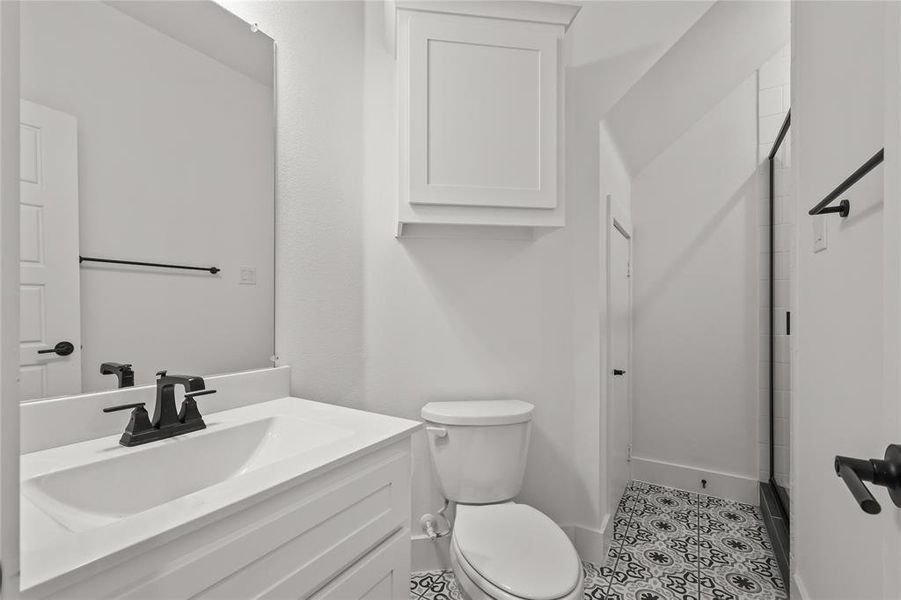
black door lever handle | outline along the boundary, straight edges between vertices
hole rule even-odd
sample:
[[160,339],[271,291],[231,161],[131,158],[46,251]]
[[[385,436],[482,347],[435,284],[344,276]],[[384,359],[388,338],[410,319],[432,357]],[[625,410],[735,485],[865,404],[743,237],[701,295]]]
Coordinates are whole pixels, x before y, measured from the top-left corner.
[[834,462],[834,468],[837,475],[842,478],[851,493],[863,511],[869,514],[877,514],[881,511],[881,507],[869,490],[864,482],[868,482],[888,488],[890,498],[897,507],[901,507],[901,445],[890,444],[885,451],[885,459],[859,459],[840,456],[836,456]]
[[614,369],[613,372],[614,376],[621,376],[626,374],[626,370],[620,369]]
[[[836,469],[837,473],[845,483],[852,495],[863,511],[869,514],[877,514],[881,512],[881,507],[864,483],[862,477],[858,475],[857,471],[847,462],[839,462],[846,457],[836,457]],[[858,461],[869,465],[864,468],[864,472],[870,471],[869,461]]]
[[37,351],[37,354],[49,354],[54,353],[60,356],[67,356],[73,353],[75,348],[71,342],[67,341],[63,341],[56,344],[53,348],[41,350]]

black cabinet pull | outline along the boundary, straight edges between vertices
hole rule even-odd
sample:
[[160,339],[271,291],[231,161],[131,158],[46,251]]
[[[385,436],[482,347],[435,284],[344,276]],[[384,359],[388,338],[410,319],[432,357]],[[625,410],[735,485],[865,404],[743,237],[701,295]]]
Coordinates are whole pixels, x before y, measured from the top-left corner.
[[877,514],[881,511],[881,507],[870,492],[864,482],[868,482],[888,488],[890,498],[897,507],[901,507],[901,445],[891,444],[886,449],[883,460],[877,459],[859,459],[840,456],[836,456],[834,460],[834,468],[837,475],[842,478],[851,493],[863,511],[869,514]]
[[613,372],[614,376],[621,376],[626,374],[626,370],[620,369],[614,369]]
[[56,344],[53,348],[42,350],[37,351],[37,354],[49,354],[54,353],[60,356],[67,356],[73,353],[75,348],[71,342],[63,341]]

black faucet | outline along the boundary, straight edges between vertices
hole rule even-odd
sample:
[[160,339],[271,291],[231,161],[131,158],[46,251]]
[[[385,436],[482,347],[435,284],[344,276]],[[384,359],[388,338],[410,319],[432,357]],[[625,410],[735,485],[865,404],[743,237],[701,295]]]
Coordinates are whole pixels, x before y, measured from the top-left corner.
[[105,362],[101,364],[100,371],[101,375],[116,375],[118,382],[118,388],[134,387],[134,372],[131,364],[118,363],[114,362]]
[[[133,446],[168,438],[194,431],[202,430],[206,427],[195,400],[197,396],[215,393],[217,390],[206,390],[202,377],[183,375],[168,375],[166,371],[159,371],[157,375],[156,403],[152,420],[148,414],[143,403],[128,404],[104,408],[103,412],[111,412],[129,409],[133,409],[130,420],[120,440],[122,446]],[[185,393],[180,410],[176,410],[175,385],[184,385]]]

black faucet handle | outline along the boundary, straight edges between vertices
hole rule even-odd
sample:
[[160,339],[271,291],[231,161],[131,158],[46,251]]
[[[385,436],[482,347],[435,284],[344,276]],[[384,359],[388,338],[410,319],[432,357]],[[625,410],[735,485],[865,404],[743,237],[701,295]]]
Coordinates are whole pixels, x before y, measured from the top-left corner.
[[216,393],[217,390],[213,389],[205,389],[197,391],[184,393],[184,396],[186,399]]
[[103,375],[116,375],[119,388],[131,387],[134,386],[134,372],[132,368],[132,364],[127,363],[105,362],[100,365],[100,373]]
[[109,413],[124,410],[142,408],[144,407],[145,403],[141,402],[139,403],[135,403],[119,405],[104,408],[101,410],[105,413]]
[[156,371],[156,376],[159,377],[165,377],[167,374],[167,370],[161,370],[157,372]]
[[134,439],[154,430],[147,411],[144,407],[145,403],[141,402],[137,403],[126,404],[103,408],[103,412],[107,413],[130,409],[134,409],[131,414],[127,425],[125,431],[120,439],[120,444],[126,446],[134,445]]

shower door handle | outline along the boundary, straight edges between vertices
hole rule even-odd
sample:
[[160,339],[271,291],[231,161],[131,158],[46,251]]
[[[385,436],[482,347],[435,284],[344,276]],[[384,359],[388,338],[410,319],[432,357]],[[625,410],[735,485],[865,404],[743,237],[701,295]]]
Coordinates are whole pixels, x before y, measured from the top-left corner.
[[886,448],[883,460],[877,459],[859,459],[840,456],[836,456],[834,460],[834,467],[837,475],[842,478],[851,493],[863,511],[869,514],[877,514],[881,511],[881,507],[870,492],[864,482],[868,482],[888,488],[890,498],[897,507],[901,507],[901,445],[891,444]]

